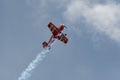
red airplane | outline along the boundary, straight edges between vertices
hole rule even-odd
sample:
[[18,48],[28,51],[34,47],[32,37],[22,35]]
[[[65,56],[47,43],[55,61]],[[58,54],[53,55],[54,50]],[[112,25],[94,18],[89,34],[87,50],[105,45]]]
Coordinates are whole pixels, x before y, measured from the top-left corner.
[[59,26],[61,27],[56,27],[51,21],[48,25],[48,27],[52,33],[52,35],[48,42],[45,42],[45,40],[42,44],[43,48],[49,47],[49,50],[51,46],[50,46],[55,40],[55,39],[59,40],[65,44],[67,44],[68,40],[69,39],[65,36],[68,35],[61,32],[65,29],[63,28],[65,28],[67,27],[63,25],[63,24]]

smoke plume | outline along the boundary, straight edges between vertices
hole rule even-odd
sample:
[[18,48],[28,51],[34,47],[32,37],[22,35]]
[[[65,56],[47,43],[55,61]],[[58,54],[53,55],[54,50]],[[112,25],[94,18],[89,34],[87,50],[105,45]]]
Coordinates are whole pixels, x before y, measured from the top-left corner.
[[20,77],[19,76],[18,80],[28,80],[28,78],[30,78],[33,71],[41,62],[45,57],[49,51],[50,50],[46,49],[44,50],[37,55],[36,57],[28,66],[22,73]]

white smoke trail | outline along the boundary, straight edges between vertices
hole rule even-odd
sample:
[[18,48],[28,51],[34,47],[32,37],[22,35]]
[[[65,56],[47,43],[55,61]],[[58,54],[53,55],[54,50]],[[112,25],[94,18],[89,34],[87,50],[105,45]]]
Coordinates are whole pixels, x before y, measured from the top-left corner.
[[28,79],[31,75],[33,71],[38,65],[45,57],[46,55],[49,51],[49,49],[46,49],[44,50],[36,56],[36,57],[28,66],[22,73],[20,77],[19,76],[18,80],[28,80]]

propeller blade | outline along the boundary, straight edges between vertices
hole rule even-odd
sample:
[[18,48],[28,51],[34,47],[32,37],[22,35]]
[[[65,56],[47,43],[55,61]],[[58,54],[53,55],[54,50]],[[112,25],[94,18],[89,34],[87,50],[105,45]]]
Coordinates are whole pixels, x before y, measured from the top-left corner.
[[64,25],[64,26],[66,29],[69,28]]

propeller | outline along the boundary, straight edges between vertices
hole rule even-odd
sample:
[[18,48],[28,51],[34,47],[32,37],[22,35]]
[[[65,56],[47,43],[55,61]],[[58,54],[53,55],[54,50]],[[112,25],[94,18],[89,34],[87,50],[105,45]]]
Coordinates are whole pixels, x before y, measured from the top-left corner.
[[64,26],[67,30],[69,28],[64,25]]
[[69,28],[64,25],[64,24],[60,24],[62,25],[67,29]]

